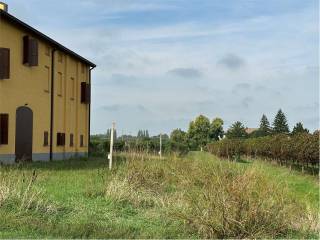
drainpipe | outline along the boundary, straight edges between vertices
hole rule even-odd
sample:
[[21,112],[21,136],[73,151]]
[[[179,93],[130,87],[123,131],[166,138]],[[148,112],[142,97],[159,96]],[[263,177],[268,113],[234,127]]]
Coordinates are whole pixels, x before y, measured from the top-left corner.
[[90,94],[89,110],[89,114],[88,119],[89,117],[88,126],[88,156],[90,156],[90,145],[91,135],[90,137],[91,131],[91,74],[92,70],[96,67],[90,67],[89,72],[89,78]]
[[54,116],[54,85],[55,67],[55,55],[56,49],[53,49],[51,53],[51,94],[50,119],[50,161],[54,160],[53,159],[53,134]]

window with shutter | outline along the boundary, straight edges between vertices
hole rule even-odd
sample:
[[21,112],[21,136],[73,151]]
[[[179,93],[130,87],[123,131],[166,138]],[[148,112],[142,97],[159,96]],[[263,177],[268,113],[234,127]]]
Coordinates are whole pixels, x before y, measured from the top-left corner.
[[57,133],[57,146],[65,146],[65,133]]
[[24,36],[23,39],[23,64],[30,66],[38,66],[38,42],[36,39],[32,39],[28,36]]
[[23,64],[28,64],[29,62],[29,36],[24,36],[23,39]]
[[72,134],[70,134],[70,147],[73,147],[74,145],[74,135]]
[[91,88],[90,84],[86,84],[86,103],[89,104],[91,99]]
[[46,130],[44,133],[44,146],[48,146],[49,145],[48,142],[49,136],[48,138],[48,133]]
[[35,39],[30,39],[30,46],[29,44],[30,52],[30,57],[29,66],[38,66],[38,41]]
[[61,133],[57,133],[57,146],[61,146]]
[[81,82],[81,103],[89,104],[90,103],[91,95],[91,89],[90,84],[88,84],[85,82]]
[[7,114],[0,114],[0,145],[7,145],[8,143],[8,137],[9,119],[9,115]]
[[84,147],[84,136],[82,135],[80,135],[80,147]]
[[62,133],[61,136],[61,142],[62,146],[65,146],[65,133]]
[[86,91],[87,93],[86,86],[86,82],[81,82],[81,103],[86,103]]
[[9,79],[10,77],[10,49],[6,48],[0,48],[0,79]]

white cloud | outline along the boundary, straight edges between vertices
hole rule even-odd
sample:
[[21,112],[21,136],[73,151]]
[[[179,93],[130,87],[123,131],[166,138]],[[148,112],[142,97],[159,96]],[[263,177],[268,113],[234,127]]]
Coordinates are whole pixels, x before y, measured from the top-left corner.
[[[30,18],[40,29],[82,55],[97,63],[98,67],[93,74],[93,99],[92,128],[93,132],[103,132],[109,123],[116,119],[122,128],[133,132],[146,125],[151,132],[168,131],[175,127],[187,127],[177,124],[185,124],[200,113],[213,117],[222,116],[228,125],[237,120],[241,120],[250,127],[256,127],[263,112],[267,114],[270,121],[280,106],[287,113],[291,124],[300,121],[305,122],[306,126],[313,129],[317,128],[319,123],[319,111],[312,103],[319,104],[318,37],[318,20],[314,9],[306,8],[275,15],[262,15],[248,18],[226,19],[217,22],[212,18],[206,21],[193,18],[189,20],[151,24],[140,18],[138,23],[133,24],[129,20],[137,20],[132,15],[142,12],[155,13],[173,10],[172,14],[183,13],[176,1],[141,1],[117,0],[99,1],[85,0],[68,2],[69,6],[77,4],[80,6],[74,13],[62,12],[59,19],[46,15],[35,19]],[[14,6],[21,6],[17,12],[24,12],[26,16],[33,11],[26,3],[12,1]],[[117,112],[107,111],[103,106],[118,108]],[[181,76],[166,73],[173,71],[177,73],[187,69]],[[141,112],[137,106],[142,106],[152,112]],[[216,63],[220,61],[230,67],[224,68]],[[65,23],[70,17],[78,21]],[[232,66],[237,66],[237,71],[229,71]],[[31,4],[47,4],[33,0]],[[297,110],[297,106],[302,107],[304,111]]]

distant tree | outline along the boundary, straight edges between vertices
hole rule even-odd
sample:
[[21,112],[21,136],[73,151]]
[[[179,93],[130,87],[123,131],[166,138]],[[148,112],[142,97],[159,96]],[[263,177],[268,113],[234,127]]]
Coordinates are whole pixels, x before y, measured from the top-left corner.
[[114,135],[113,138],[115,142],[117,139],[117,130],[115,128],[114,133]]
[[106,138],[110,140],[111,136],[111,129],[108,129],[107,131]]
[[182,143],[186,142],[187,135],[188,134],[180,129],[176,129],[174,130],[173,130],[170,136],[170,140],[175,142]]
[[146,130],[146,132],[145,137],[148,138],[150,137],[149,134],[148,130]]
[[298,122],[294,127],[292,133],[293,135],[301,133],[309,133],[309,130],[303,127],[303,124],[300,122]]
[[141,130],[139,130],[137,136],[138,140],[139,139],[143,138],[143,131]]
[[[169,140],[170,138],[168,134],[161,134],[162,140]],[[160,134],[158,137],[159,139]]]
[[[106,135],[105,135],[107,140],[110,140],[111,136],[111,131],[113,130],[109,129],[108,128]],[[117,139],[117,132],[115,128],[114,133],[114,137],[113,138],[115,142]]]
[[202,115],[200,115],[193,121],[189,124],[188,135],[188,140],[190,144],[190,147],[195,150],[205,146],[209,142],[210,136],[210,120],[206,117]]
[[181,154],[183,154],[187,153],[189,149],[187,141],[187,133],[183,131],[180,129],[176,129],[172,131],[170,135],[170,139],[169,143],[168,148],[169,151]]
[[212,122],[210,126],[210,131],[209,135],[210,139],[218,141],[218,140],[222,138],[224,134],[223,125],[224,123],[222,119],[220,118],[215,118]]
[[234,138],[247,138],[248,136],[247,132],[245,127],[241,122],[237,121],[230,127],[226,134],[227,138],[231,139]]
[[249,139],[250,138],[254,138],[266,136],[265,134],[264,136],[264,133],[260,131],[260,129],[256,130],[248,134]]
[[266,115],[263,114],[263,115],[260,121],[260,126],[258,130],[258,133],[255,133],[259,136],[266,136],[271,134],[271,127],[269,122],[266,116]]
[[275,117],[273,124],[273,133],[278,134],[282,133],[286,134],[289,133],[289,128],[285,114],[283,113],[281,109],[279,109],[279,110]]

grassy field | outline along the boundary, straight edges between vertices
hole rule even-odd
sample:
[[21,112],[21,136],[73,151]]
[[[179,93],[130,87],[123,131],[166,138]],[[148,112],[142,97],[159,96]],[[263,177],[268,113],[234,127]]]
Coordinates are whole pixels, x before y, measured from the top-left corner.
[[179,238],[248,237],[267,238],[280,237],[318,238],[319,185],[317,177],[306,175],[259,161],[235,163],[221,161],[208,153],[191,153],[182,159],[172,157],[161,160],[144,156],[119,156],[114,171],[108,172],[106,159],[75,160],[0,167],[0,238]]

